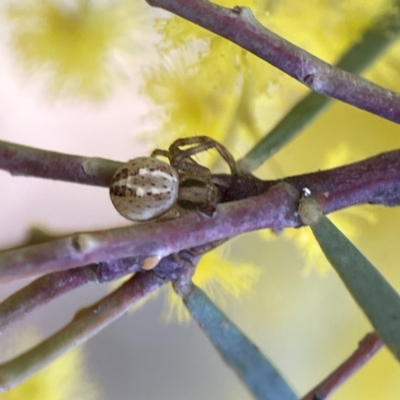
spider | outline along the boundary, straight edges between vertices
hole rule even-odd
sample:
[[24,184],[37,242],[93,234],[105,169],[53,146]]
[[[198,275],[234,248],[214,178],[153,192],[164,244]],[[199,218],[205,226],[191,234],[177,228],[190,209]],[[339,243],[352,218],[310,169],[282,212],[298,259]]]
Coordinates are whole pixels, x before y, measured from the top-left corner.
[[[124,217],[133,221],[146,221],[172,214],[178,207],[183,205],[189,208],[196,208],[201,212],[209,216],[213,215],[218,201],[219,191],[215,184],[210,170],[196,162],[191,157],[196,154],[214,148],[227,163],[232,174],[237,174],[236,164],[231,154],[222,144],[207,136],[198,136],[178,139],[172,143],[168,150],[155,149],[149,157],[141,157],[131,160],[124,164],[115,172],[110,185],[110,196],[115,209]],[[160,156],[168,159],[169,164],[159,159]],[[185,146],[192,146],[186,149],[180,149]]]

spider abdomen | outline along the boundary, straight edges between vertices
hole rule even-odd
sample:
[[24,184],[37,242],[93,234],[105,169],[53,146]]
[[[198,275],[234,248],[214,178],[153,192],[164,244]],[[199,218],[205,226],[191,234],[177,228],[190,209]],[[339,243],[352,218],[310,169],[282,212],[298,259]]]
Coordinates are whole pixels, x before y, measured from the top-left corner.
[[177,200],[179,188],[179,179],[177,171],[168,164],[154,157],[140,157],[129,161],[121,166],[115,173],[110,184],[110,195],[112,203],[118,212],[125,218],[135,221],[141,221],[150,220],[159,216],[170,210]]

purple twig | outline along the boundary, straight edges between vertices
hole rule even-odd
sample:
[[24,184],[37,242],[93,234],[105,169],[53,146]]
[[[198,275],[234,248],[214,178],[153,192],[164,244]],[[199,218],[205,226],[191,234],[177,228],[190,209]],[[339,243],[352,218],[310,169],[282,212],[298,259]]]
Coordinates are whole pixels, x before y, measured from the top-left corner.
[[400,95],[377,85],[361,77],[332,66],[275,34],[258,22],[249,8],[236,6],[232,9],[219,6],[206,0],[147,0],[149,5],[162,8],[190,21],[235,43],[281,70],[316,92],[342,101],[397,123],[400,123]]
[[278,231],[287,227],[302,226],[296,211],[298,199],[304,188],[309,188],[319,202],[325,214],[330,212],[357,204],[370,203],[392,206],[400,204],[400,150],[395,150],[355,163],[329,170],[286,178],[284,183],[277,181],[262,181],[250,175],[220,175],[219,180],[229,186],[221,192],[223,204],[219,204],[217,215],[212,218],[193,212],[174,220],[152,222],[128,227],[97,232],[81,233],[55,240],[51,242],[3,252],[0,253],[0,280],[6,280],[45,274],[106,260],[114,260],[126,257],[145,256],[158,256],[163,257],[178,251],[217,240],[232,237],[245,232],[266,228],[272,228]]
[[4,141],[0,141],[0,169],[8,171],[13,175],[32,176],[98,186],[108,186],[114,172],[122,163],[95,157],[84,157],[49,151],[16,144]]
[[7,326],[20,319],[33,310],[48,303],[58,297],[80,287],[93,283],[105,283],[119,278],[127,274],[135,272],[141,269],[140,258],[129,258],[89,265],[80,268],[76,268],[47,275],[37,279],[13,294],[0,303],[0,333],[2,333]]
[[38,345],[10,361],[0,365],[0,391],[8,390],[21,383],[37,371],[49,364],[61,355],[85,342],[105,327],[128,311],[133,304],[151,292],[158,289],[165,281],[158,277],[153,272],[137,273],[128,281],[115,291],[93,305],[79,311],[75,316],[71,322],[53,335]]
[[368,362],[375,353],[382,348],[383,343],[377,334],[374,332],[366,335],[359,344],[357,350],[325,379],[320,384],[314,388],[300,400],[325,400],[338,388],[356,372],[367,362]]
[[[378,204],[391,207],[400,205],[400,150],[395,150],[374,156],[358,162],[323,171],[314,172],[285,178],[281,181],[288,183],[300,193],[306,188],[310,190],[314,199],[318,200],[324,214],[359,204]],[[262,181],[251,175],[244,175],[232,178],[227,189],[223,191],[223,202],[236,201],[251,196],[257,196],[264,193],[280,181]]]
[[[46,275],[35,280],[0,303],[0,335],[7,326],[23,317],[35,309],[48,303],[52,300],[77,288],[92,283],[105,283],[142,270],[143,263],[146,257],[130,257],[113,261],[102,262],[68,270]],[[153,270],[157,276],[166,281],[174,281],[178,279],[182,281],[183,274],[194,273],[194,268],[203,252],[205,247],[201,246],[187,250],[182,251],[177,255],[171,255],[160,260],[156,267]]]
[[276,229],[300,224],[296,211],[298,194],[290,185],[282,183],[276,185],[263,195],[219,205],[217,215],[211,218],[196,212],[191,212],[181,218],[171,220],[139,224],[128,227],[95,232],[80,233],[46,243],[0,253],[0,280],[6,280],[39,275],[54,272],[104,260],[112,260],[125,257],[146,256],[155,256],[164,257],[172,253],[222,239],[229,238],[248,231],[269,227]]
[[[357,204],[368,203],[395,206],[400,204],[400,150],[394,150],[351,164],[329,170],[316,172],[285,178],[284,181],[291,184],[300,192],[306,187],[310,189],[321,203],[325,214]],[[55,179],[78,183],[108,187],[109,183],[114,172],[122,164],[116,161],[94,158],[89,158],[52,152],[6,142],[0,140],[0,169],[5,169],[14,175],[23,174],[27,176]],[[229,175],[218,175],[218,179],[221,183],[222,198],[220,202],[231,202],[263,194],[280,181],[263,181],[250,174],[233,177]],[[95,165],[88,174],[84,172],[84,165]]]

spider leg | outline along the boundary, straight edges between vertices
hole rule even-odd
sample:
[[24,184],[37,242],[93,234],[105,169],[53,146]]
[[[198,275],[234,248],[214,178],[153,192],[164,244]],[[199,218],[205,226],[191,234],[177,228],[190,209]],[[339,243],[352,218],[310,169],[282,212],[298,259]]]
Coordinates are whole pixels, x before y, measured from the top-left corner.
[[[173,156],[171,161],[171,165],[178,169],[182,169],[183,164],[183,160],[188,159],[193,161],[190,157],[194,155],[209,149],[214,148],[228,164],[232,174],[237,174],[236,162],[232,156],[226,148],[221,144],[213,139],[206,136],[196,136],[198,137],[182,138],[177,140],[170,146],[169,150]],[[195,145],[195,146],[185,150],[181,150],[179,146],[185,146],[188,145]]]
[[[184,186],[180,187],[179,192],[179,200],[188,201],[192,203],[209,203],[215,206],[217,202],[219,193],[217,188],[211,184],[206,184],[203,186]],[[201,201],[198,200],[201,199]]]
[[[192,203],[198,203],[198,211],[210,217],[214,216],[216,211],[216,206],[218,202],[219,192],[216,186],[212,184],[207,183],[203,186],[181,186],[179,190],[179,201],[188,201]],[[201,200],[199,203],[199,198]]]
[[[170,150],[154,149],[150,156],[153,157],[157,157],[159,156],[164,157],[168,159],[172,166],[171,162],[174,158],[174,157],[182,152],[182,150],[178,148],[174,148],[172,153]],[[192,165],[199,165],[196,161],[189,157],[188,157],[184,159],[186,160],[182,160],[182,164],[184,164],[188,163]],[[183,167],[185,171],[193,171],[193,169],[189,164],[187,167]],[[203,167],[201,167],[205,169],[207,168]]]
[[222,239],[207,243],[206,243],[202,245],[191,248],[190,247],[187,251],[193,256],[201,255],[206,253],[218,247],[228,241],[231,238],[225,238],[227,239]]
[[[170,164],[179,174],[179,184],[178,201],[177,206],[190,209],[190,203],[196,204],[197,210],[206,215],[212,217],[216,211],[216,206],[220,199],[220,192],[214,181],[211,171],[194,160],[192,156],[210,149],[215,149],[228,165],[233,176],[237,174],[237,170],[235,160],[229,152],[223,145],[211,138],[206,136],[199,136],[195,137],[185,138],[178,139],[171,144],[168,151],[157,149],[152,152],[151,157],[164,157],[168,159]],[[189,147],[184,149],[181,148],[187,146]]]
[[159,156],[166,157],[170,162],[173,156],[170,152],[166,150],[156,149],[154,150],[153,150],[150,156],[152,157],[156,157]]
[[183,182],[191,179],[196,180],[207,183],[211,181],[212,176],[211,171],[207,168],[203,166],[196,163],[192,163],[184,159],[180,164],[179,168],[180,182]]
[[216,142],[215,140],[207,136],[192,136],[194,137],[181,138],[176,140],[170,145],[169,150],[173,155],[175,151],[178,150],[177,152],[181,151],[178,147],[184,146],[198,144],[200,144],[211,141]]

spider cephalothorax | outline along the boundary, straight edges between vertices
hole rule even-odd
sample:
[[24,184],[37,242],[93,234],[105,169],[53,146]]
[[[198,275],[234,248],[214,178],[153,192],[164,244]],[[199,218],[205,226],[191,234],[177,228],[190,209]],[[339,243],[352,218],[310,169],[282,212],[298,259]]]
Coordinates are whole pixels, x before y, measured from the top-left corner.
[[[196,154],[212,148],[216,149],[228,164],[233,175],[237,173],[235,161],[232,156],[222,144],[206,136],[197,136],[188,138],[179,139],[172,143],[168,150],[154,150],[150,157],[141,157],[131,160],[124,164],[115,172],[110,185],[110,196],[113,204],[119,213],[126,218],[135,221],[146,221],[162,216],[174,208],[177,203],[182,203],[196,206],[199,210],[208,215],[212,215],[218,200],[219,192],[215,184],[210,170],[196,162],[191,157]],[[169,160],[169,164],[157,158],[159,156],[165,157]],[[180,148],[184,146],[192,146],[184,150]]]

